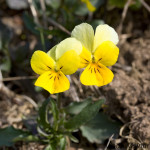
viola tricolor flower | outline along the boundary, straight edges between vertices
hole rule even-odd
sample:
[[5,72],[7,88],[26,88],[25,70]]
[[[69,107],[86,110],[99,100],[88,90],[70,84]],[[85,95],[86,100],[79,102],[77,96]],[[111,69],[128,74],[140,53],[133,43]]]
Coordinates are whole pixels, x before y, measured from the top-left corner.
[[80,0],[84,3],[85,3],[89,11],[94,12],[96,9],[91,3],[89,0]]
[[70,85],[68,78],[64,75],[68,75],[72,74],[77,71],[77,68],[78,70],[80,60],[79,55],[80,54],[82,50],[82,46],[81,43],[74,38],[69,38],[61,42],[57,45],[55,46],[47,53],[44,52],[39,50],[35,51],[31,59],[31,66],[35,73],[39,74],[40,75],[37,80],[36,79],[35,85],[43,88],[51,93],[51,94],[58,93],[65,91],[69,89]]
[[105,24],[106,25],[100,25],[96,28],[95,35],[92,26],[86,23],[79,24],[81,25],[76,26],[72,32],[72,37],[74,37],[81,42],[83,47],[82,51],[80,55],[80,68],[85,68],[80,77],[81,83],[85,85],[93,85],[102,86],[107,84],[111,82],[112,81],[114,76],[111,70],[106,67],[107,66],[111,66],[115,64],[117,60],[119,53],[119,49],[116,45],[118,42],[118,36],[114,29],[111,27]]

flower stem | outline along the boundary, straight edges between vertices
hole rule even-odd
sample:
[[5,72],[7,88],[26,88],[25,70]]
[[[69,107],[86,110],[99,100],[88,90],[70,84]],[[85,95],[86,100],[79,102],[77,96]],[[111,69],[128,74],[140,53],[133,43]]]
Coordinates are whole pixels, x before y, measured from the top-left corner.
[[58,93],[57,95],[57,99],[56,102],[57,100],[57,104],[59,111],[61,108],[61,93]]

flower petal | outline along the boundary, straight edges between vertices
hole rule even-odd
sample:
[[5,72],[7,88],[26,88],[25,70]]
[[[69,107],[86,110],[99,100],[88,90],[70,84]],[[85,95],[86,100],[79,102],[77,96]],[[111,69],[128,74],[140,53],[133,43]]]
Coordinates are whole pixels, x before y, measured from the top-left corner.
[[38,50],[37,52],[36,50],[32,56],[31,61],[31,66],[35,73],[36,72],[37,74],[41,74],[45,72],[54,68],[55,62],[52,58],[45,53],[45,52]]
[[106,66],[111,66],[115,64],[118,58],[119,53],[119,49],[113,42],[109,41],[106,41],[102,43],[96,50],[94,54],[94,59],[95,57],[96,62],[99,62]]
[[98,67],[98,71],[99,70],[101,75],[103,79],[103,85],[105,85],[111,82],[112,82],[113,78],[114,78],[114,74],[113,73],[110,69],[105,66],[101,64],[98,64],[101,68]]
[[80,58],[80,63],[79,68],[85,68],[91,61],[91,54],[83,45],[82,53],[81,51]]
[[111,82],[114,76],[111,70],[104,66],[105,65],[99,64],[89,64],[85,70],[83,72],[80,77],[81,83],[85,85],[91,85],[102,86],[107,84]]
[[72,74],[77,71],[78,67],[79,67],[80,59],[77,53],[75,52],[77,51],[72,50],[65,52],[58,60],[56,65],[56,69],[59,70],[61,70],[64,74],[68,75]]
[[96,29],[94,40],[94,48],[93,50],[95,51],[97,47],[105,41],[111,41],[116,45],[118,43],[119,39],[118,40],[118,35],[115,30],[111,27],[105,24],[103,25],[99,25]]
[[50,49],[47,53],[51,58],[54,58],[52,59],[56,61],[56,49],[57,45],[56,45]]
[[84,47],[91,52],[93,48],[94,35],[94,31],[91,25],[90,25],[86,23],[83,23],[79,25],[74,28],[71,34],[72,37],[74,37],[81,42]]
[[103,84],[103,79],[101,75],[97,70],[97,66],[94,64],[89,64],[82,73],[80,77],[80,80],[82,84],[87,85],[93,85],[102,86]]
[[57,72],[52,71],[48,71],[46,72],[39,76],[40,77],[36,80],[35,85],[43,88],[52,94],[57,93],[63,92],[69,89],[70,85],[69,80],[67,78],[61,71]]
[[56,60],[57,60],[66,52],[70,50],[74,50],[78,55],[81,53],[82,49],[82,45],[79,41],[74,38],[68,38],[64,40],[57,45],[55,55],[56,53]]
[[84,2],[89,10],[89,11],[94,12],[96,9],[91,3],[89,0],[82,0],[82,2]]

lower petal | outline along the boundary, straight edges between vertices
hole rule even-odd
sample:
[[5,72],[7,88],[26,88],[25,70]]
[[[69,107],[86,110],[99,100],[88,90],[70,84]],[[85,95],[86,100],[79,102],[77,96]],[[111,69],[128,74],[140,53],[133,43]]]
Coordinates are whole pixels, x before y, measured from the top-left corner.
[[63,92],[69,89],[70,85],[68,78],[60,71],[58,72],[50,71],[48,71],[46,72],[39,76],[40,77],[36,80],[35,85],[43,88],[52,94],[57,93]]
[[91,85],[102,86],[107,84],[111,82],[112,81],[114,76],[111,70],[104,66],[105,65],[99,64],[89,64],[83,72],[80,77],[81,83],[85,85]]
[[103,85],[105,85],[111,82],[112,82],[113,78],[114,78],[114,74],[113,73],[110,69],[105,66],[101,64],[98,65],[102,68],[99,68],[100,73],[103,79]]
[[85,69],[81,75],[80,78],[82,84],[87,85],[93,85],[102,86],[103,84],[103,79],[100,73],[97,72],[97,66],[93,64],[89,64]]
[[90,51],[88,51],[83,45],[82,51],[80,55],[80,63],[79,68],[85,68],[87,65],[88,67],[88,65],[91,61],[91,55]]

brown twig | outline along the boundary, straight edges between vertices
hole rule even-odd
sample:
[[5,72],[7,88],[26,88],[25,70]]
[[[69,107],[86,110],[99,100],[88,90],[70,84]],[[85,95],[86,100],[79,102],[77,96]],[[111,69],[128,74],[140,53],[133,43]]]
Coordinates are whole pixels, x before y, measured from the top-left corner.
[[107,149],[110,143],[113,138],[114,134],[112,135],[110,136],[112,137],[110,137],[106,146],[104,150],[108,150]]
[[38,17],[37,12],[33,4],[33,0],[28,0],[28,1],[32,14],[34,18],[34,22],[38,25],[40,26],[40,23]]
[[143,0],[139,0],[144,7],[150,12],[150,6]]
[[75,101],[79,102],[80,100],[76,90],[73,84],[71,77],[68,75],[67,76],[70,82],[70,88],[69,92],[71,93],[72,100]]
[[10,81],[21,80],[34,79],[38,77],[36,76],[20,76],[18,77],[12,77],[4,78],[0,78],[0,81],[4,81],[2,82],[6,81]]
[[40,0],[41,10],[42,8],[43,19],[44,27],[47,28],[47,22],[46,11],[45,0]]
[[118,28],[118,32],[121,36],[122,31],[123,23],[126,17],[127,12],[130,4],[132,0],[128,0],[125,5],[122,13],[122,17]]
[[31,98],[25,95],[16,94],[16,93],[12,91],[7,87],[4,85],[2,81],[3,81],[3,79],[2,74],[0,69],[0,93],[5,95],[10,99],[14,99],[19,100],[17,99],[22,100],[27,100],[29,102],[36,108],[38,107],[34,100]]
[[[63,26],[52,19],[51,18],[47,18],[45,12],[45,8],[46,10],[44,0],[40,0],[41,5],[43,12],[44,23],[46,21],[55,26],[61,30],[69,35],[71,35],[71,33]],[[34,18],[34,22],[39,26],[41,26],[38,18],[37,12],[33,4],[33,0],[28,0],[29,5],[33,16]]]
[[61,30],[69,35],[71,35],[70,31],[69,31],[64,27],[60,24],[54,21],[53,19],[49,18],[46,20],[51,24],[55,26]]

